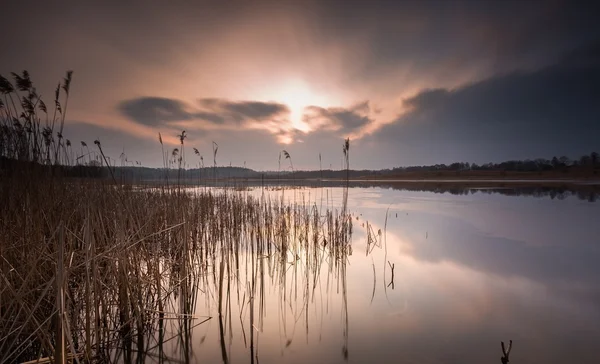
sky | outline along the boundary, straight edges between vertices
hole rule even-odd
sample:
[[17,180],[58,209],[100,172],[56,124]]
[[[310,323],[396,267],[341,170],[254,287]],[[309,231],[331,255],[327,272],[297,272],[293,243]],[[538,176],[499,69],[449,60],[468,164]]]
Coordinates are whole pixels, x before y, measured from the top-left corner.
[[180,146],[177,135],[186,130],[186,159],[191,168],[200,162],[191,148],[197,148],[206,161],[212,161],[213,140],[218,146],[217,164],[276,171],[280,151],[288,150],[296,169],[312,169],[325,168],[341,168],[343,138],[350,138],[350,167],[374,169],[461,161],[480,163],[564,155],[574,157],[600,149],[600,6],[591,3],[560,0],[538,1],[217,1],[62,1],[44,2],[24,0],[3,5],[0,75],[28,69],[39,93],[51,104],[54,89],[67,70],[74,70],[64,134],[74,145],[99,139],[106,153],[116,159],[123,151],[129,159],[151,167],[163,166],[159,132],[167,151]]

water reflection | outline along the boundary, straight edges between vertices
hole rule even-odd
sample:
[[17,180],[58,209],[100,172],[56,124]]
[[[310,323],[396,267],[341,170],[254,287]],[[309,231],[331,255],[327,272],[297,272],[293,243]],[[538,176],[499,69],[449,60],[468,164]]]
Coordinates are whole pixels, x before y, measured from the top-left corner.
[[[352,255],[345,260],[318,259],[326,252],[299,246],[291,249],[282,268],[282,260],[270,255],[260,259],[243,258],[250,265],[240,267],[254,273],[246,277],[246,290],[259,296],[236,298],[238,276],[234,272],[224,285],[224,312],[221,316],[212,304],[199,305],[196,314],[220,317],[222,321],[214,324],[210,321],[192,330],[190,360],[244,362],[393,362],[401,358],[409,362],[499,362],[499,341],[511,339],[517,344],[510,358],[515,362],[543,362],[555,363],[573,360],[592,363],[599,359],[593,344],[600,337],[600,273],[595,263],[600,257],[597,237],[600,231],[594,221],[600,215],[597,205],[580,205],[574,200],[544,199],[537,205],[526,199],[498,198],[518,193],[514,191],[502,195],[471,193],[439,198],[429,192],[350,188],[346,207],[343,188],[310,189],[267,192],[320,209],[349,210],[353,224]],[[262,188],[248,193],[262,193]],[[177,360],[188,360],[182,354]]]
[[[219,200],[225,215],[215,215],[217,210],[199,211],[196,223],[177,226],[177,235],[164,234],[156,238],[163,243],[153,251],[143,251],[133,260],[114,258],[115,262],[101,263],[127,277],[127,285],[116,284],[119,293],[100,308],[109,322],[100,323],[93,334],[109,345],[100,349],[102,362],[342,363],[401,362],[429,363],[500,362],[500,341],[514,340],[511,362],[578,363],[598,363],[600,356],[596,349],[600,334],[600,227],[597,223],[600,207],[575,198],[533,199],[513,197],[520,192],[437,194],[427,191],[388,188],[296,187],[217,190],[231,198]],[[235,210],[231,199],[261,201],[242,211]],[[77,303],[77,288],[69,292]]]
[[[344,202],[342,209],[319,207],[311,201],[297,198],[296,191],[281,191],[270,195],[264,193],[257,195],[261,202],[244,211],[231,211],[232,215],[218,222],[230,226],[213,230],[210,223],[201,234],[211,234],[210,242],[176,251],[171,260],[163,260],[159,266],[150,267],[159,283],[157,292],[141,289],[153,302],[136,307],[157,307],[156,311],[148,308],[147,319],[133,320],[129,317],[119,317],[118,345],[107,348],[105,360],[109,362],[251,362],[278,362],[288,359],[295,360],[298,349],[311,344],[317,336],[327,350],[331,350],[333,336],[343,339],[337,346],[338,358],[345,361],[349,359],[349,318],[347,294],[347,264],[351,249],[352,221],[347,214]],[[340,327],[330,332],[333,327],[325,322],[341,312]],[[124,293],[120,305],[127,306],[131,297]],[[239,192],[240,198],[251,198],[244,192]],[[283,202],[291,197],[296,201],[290,204]],[[125,306],[118,312],[130,312]]]
[[[350,188],[346,195],[343,188],[301,188],[271,191],[259,188],[245,193],[259,196],[264,193],[313,210],[311,221],[286,220],[289,226],[320,226],[329,232],[320,234],[310,229],[300,229],[288,236],[261,237],[257,230],[240,237],[246,247],[237,255],[226,250],[215,271],[209,269],[196,299],[195,317],[178,331],[190,334],[175,347],[165,347],[162,355],[147,349],[143,360],[191,362],[248,362],[252,363],[351,362],[500,362],[500,341],[514,340],[516,346],[510,355],[513,362],[596,363],[600,358],[595,347],[600,334],[600,270],[596,263],[600,258],[600,228],[595,222],[600,214],[600,206],[580,203],[577,199],[543,199],[536,202],[506,196],[510,194],[460,194],[434,195],[429,192]],[[326,210],[347,212],[351,218],[346,231],[352,234],[351,244],[330,246],[330,232],[340,231],[333,218],[318,213]],[[267,241],[274,238],[289,250],[284,254]],[[213,318],[203,323],[201,316]]]
[[428,180],[418,181],[388,181],[384,180],[376,181],[363,181],[313,180],[280,181],[274,180],[232,180],[218,183],[222,186],[259,187],[263,186],[280,188],[282,183],[290,183],[297,187],[322,188],[342,188],[346,186],[353,188],[368,188],[391,189],[400,191],[429,192],[437,194],[467,195],[472,194],[499,194],[509,196],[520,196],[563,200],[570,197],[589,202],[596,202],[600,194],[600,181],[546,181],[542,180],[538,181],[469,180],[443,181]]
[[[390,273],[389,261],[395,265],[396,288],[385,295],[376,294],[364,326],[378,331],[374,336],[380,339],[363,346],[365,351],[391,362],[399,356],[410,362],[498,362],[499,341],[513,339],[517,345],[510,356],[513,362],[542,362],[557,363],[567,361],[594,363],[600,359],[600,355],[594,352],[593,342],[600,338],[600,269],[596,263],[600,258],[598,217],[600,210],[596,204],[581,204],[577,199],[555,200],[532,200],[496,195],[478,194],[437,196],[424,192],[376,189],[361,192],[356,189],[350,199],[360,214],[354,241],[355,250],[368,249],[378,272],[377,283],[383,277],[385,265]],[[387,252],[369,248],[369,229],[376,231],[386,229]],[[351,260],[352,268],[368,274],[372,262]],[[348,277],[349,282],[362,279],[351,272]]]

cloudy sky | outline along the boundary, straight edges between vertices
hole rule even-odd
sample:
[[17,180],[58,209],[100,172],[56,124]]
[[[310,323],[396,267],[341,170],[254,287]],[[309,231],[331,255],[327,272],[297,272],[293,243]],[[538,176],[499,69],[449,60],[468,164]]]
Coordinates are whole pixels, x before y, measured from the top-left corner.
[[[68,69],[75,71],[64,135],[74,142],[100,140],[106,152],[116,158],[124,151],[130,160],[137,160],[148,166],[162,165],[159,131],[168,149],[177,147],[177,134],[186,129],[188,150],[195,146],[210,161],[213,141],[219,144],[218,164],[244,165],[256,169],[276,169],[279,152],[284,148],[293,156],[295,168],[319,168],[319,152],[325,167],[340,168],[343,137],[350,137],[352,168],[385,168],[404,165],[447,163],[456,161],[483,162],[565,155],[574,157],[600,148],[600,9],[591,2],[551,1],[254,1],[13,1],[3,6],[0,72],[3,76],[27,68],[40,93],[51,101],[54,87]],[[188,163],[196,165],[195,156],[188,152]]]

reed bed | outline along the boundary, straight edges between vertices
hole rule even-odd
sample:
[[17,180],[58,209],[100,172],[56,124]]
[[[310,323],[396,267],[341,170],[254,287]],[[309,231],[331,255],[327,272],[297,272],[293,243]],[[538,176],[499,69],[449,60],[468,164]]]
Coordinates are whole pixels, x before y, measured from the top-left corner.
[[[328,289],[331,276],[341,282],[345,294],[345,269],[351,248],[352,223],[345,206],[340,210],[323,210],[306,202],[289,201],[282,198],[269,198],[270,194],[254,197],[246,189],[184,188],[177,182],[146,188],[118,183],[98,140],[93,141],[99,152],[91,151],[82,140],[81,155],[76,155],[69,139],[63,136],[72,72],[56,88],[53,111],[47,107],[38,95],[27,73],[13,74],[14,84],[0,75],[0,285],[0,362],[123,362],[166,361],[173,353],[164,347],[175,341],[180,351],[180,361],[190,362],[191,334],[195,327],[214,318],[196,316],[196,305],[202,299],[217,310],[224,362],[228,362],[224,332],[231,332],[233,291],[239,308],[240,322],[249,312],[248,331],[251,361],[257,360],[256,345],[265,310],[266,281],[279,289],[282,305],[293,299],[304,307],[308,332],[308,307],[326,264]],[[178,166],[185,164],[185,131],[181,133]],[[168,328],[175,322],[177,334],[167,337]],[[217,145],[213,143],[215,166]],[[347,308],[345,338],[347,343]]]
[[256,324],[252,315],[263,312],[264,280],[269,278],[280,283],[286,300],[286,274],[298,274],[298,266],[303,266],[306,303],[316,287],[316,280],[324,261],[335,276],[344,271],[350,245],[351,219],[342,212],[328,211],[321,215],[316,206],[305,204],[284,204],[283,199],[257,198],[241,191],[232,190],[181,192],[159,188],[137,190],[94,181],[79,181],[36,178],[37,183],[23,186],[22,176],[17,175],[0,182],[0,194],[6,203],[0,210],[1,273],[0,304],[0,356],[3,362],[23,361],[45,357],[75,358],[84,361],[130,361],[162,342],[161,327],[167,319],[183,320],[191,328],[199,292],[218,291],[213,299],[218,307],[219,321],[223,315],[223,284],[228,294],[233,289],[250,298],[252,327]]

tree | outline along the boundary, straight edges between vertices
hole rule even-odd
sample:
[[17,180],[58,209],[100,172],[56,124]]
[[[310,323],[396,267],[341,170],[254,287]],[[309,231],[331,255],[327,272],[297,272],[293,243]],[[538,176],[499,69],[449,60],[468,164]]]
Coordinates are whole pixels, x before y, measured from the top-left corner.
[[580,165],[583,166],[589,166],[591,163],[591,157],[587,155],[584,155],[580,157]]
[[590,155],[591,163],[594,168],[597,166],[599,159],[599,154],[596,152],[592,152]]
[[99,161],[95,160],[91,160],[86,164],[90,167],[94,167],[98,168],[103,166],[102,165]]

